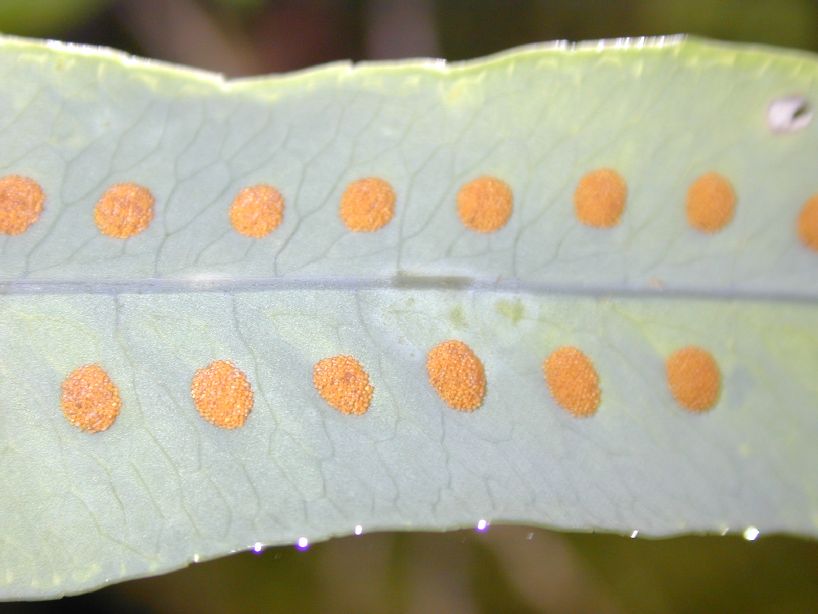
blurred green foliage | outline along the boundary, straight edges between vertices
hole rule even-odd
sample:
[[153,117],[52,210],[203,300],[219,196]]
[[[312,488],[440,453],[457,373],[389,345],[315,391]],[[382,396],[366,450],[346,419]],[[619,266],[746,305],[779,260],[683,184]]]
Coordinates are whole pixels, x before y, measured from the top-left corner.
[[439,0],[435,5],[438,19],[441,45],[448,59],[471,57],[488,53],[530,41],[553,40],[589,40],[630,36],[644,36],[670,34],[692,34],[725,40],[744,41],[807,49],[818,50],[818,7],[814,0],[575,0],[550,1],[538,0]]
[[[331,612],[379,613],[384,612],[620,613],[661,614],[740,613],[808,614],[815,611],[818,600],[818,543],[784,537],[760,538],[752,543],[739,537],[686,537],[662,540],[639,539],[600,534],[560,534],[522,527],[492,527],[485,535],[470,531],[442,533],[384,533],[338,539],[314,545],[304,553],[292,547],[272,548],[259,555],[249,552],[193,566],[172,574],[113,586],[69,601],[83,610],[107,610],[164,613],[195,611],[199,614],[274,612],[324,613]],[[38,610],[18,605],[17,612],[26,613]]]
[[[323,62],[348,58],[356,60],[368,58],[367,40],[373,17],[392,10],[401,17],[390,22],[397,29],[381,38],[397,40],[396,55],[437,55],[453,60],[475,57],[535,41],[577,40],[686,33],[720,39],[761,43],[818,51],[818,1],[812,0],[309,0],[0,0],[0,32],[114,46],[129,52],[188,64],[201,57],[199,67],[243,74],[292,70]],[[202,36],[217,36],[220,50],[233,48],[243,63],[222,65],[201,54]],[[406,21],[419,18],[433,30],[414,48],[405,36],[420,24]]]
[[86,21],[95,17],[109,4],[109,0],[0,0],[0,31],[19,35],[49,38],[57,38]]

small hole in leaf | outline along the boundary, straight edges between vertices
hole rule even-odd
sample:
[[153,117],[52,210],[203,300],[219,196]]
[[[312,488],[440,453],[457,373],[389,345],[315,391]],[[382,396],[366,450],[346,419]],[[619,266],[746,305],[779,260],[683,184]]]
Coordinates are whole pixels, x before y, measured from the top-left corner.
[[777,98],[771,102],[768,108],[767,119],[770,130],[774,133],[790,133],[799,131],[805,128],[811,123],[813,116],[813,109],[806,98],[798,95]]

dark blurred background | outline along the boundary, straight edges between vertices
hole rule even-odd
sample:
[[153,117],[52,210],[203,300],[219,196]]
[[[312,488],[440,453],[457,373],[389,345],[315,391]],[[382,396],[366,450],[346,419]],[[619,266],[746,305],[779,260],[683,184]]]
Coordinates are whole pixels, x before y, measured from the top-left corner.
[[338,59],[374,59],[434,56],[454,60],[479,56],[531,42],[561,39],[576,40],[681,33],[689,33],[729,40],[756,42],[818,51],[818,0],[333,0],[0,0],[0,31],[110,46],[145,56],[197,66],[235,76],[294,70]]
[[[753,541],[738,535],[651,540],[607,535],[560,534],[539,529],[493,526],[485,533],[466,531],[437,534],[402,533],[365,535],[316,544],[304,553],[291,547],[271,548],[260,554],[245,553],[197,565],[164,576],[118,584],[88,595],[59,601],[0,605],[2,612],[46,612],[69,608],[87,612],[279,612],[459,612],[818,613],[818,541],[763,535]],[[0,0],[1,32],[109,46],[140,55],[196,66],[235,76],[287,71],[340,59],[374,59],[434,56],[454,60],[475,57],[531,42],[561,39],[574,40],[683,33],[818,51],[818,0],[434,0]]]

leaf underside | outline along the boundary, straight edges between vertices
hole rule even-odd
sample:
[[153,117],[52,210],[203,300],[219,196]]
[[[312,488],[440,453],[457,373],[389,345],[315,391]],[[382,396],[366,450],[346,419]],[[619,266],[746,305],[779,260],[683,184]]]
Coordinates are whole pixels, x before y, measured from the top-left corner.
[[[818,61],[812,56],[687,39],[571,48],[536,46],[462,64],[427,62],[327,66],[289,76],[233,81],[98,50],[4,38],[0,43],[0,173],[34,177],[47,195],[43,217],[25,233],[0,239],[0,598],[49,598],[132,577],[155,574],[261,543],[283,544],[363,531],[472,527],[479,519],[656,536],[745,529],[818,536],[818,255],[797,240],[794,223],[805,200],[817,192],[818,124],[790,134],[772,134],[765,115],[771,101],[794,93],[818,102]],[[188,391],[194,370],[216,359],[230,359],[245,372],[255,392],[255,405],[245,427],[225,432],[200,419]],[[485,364],[488,386],[483,406],[470,414],[448,409],[427,382],[425,351],[448,337],[466,341]],[[121,391],[122,413],[109,431],[91,435],[70,426],[60,413],[60,384],[70,371],[87,363],[101,363]],[[557,406],[543,381],[541,362],[558,345],[581,347],[598,370],[603,398],[597,415],[580,421]],[[697,416],[679,408],[667,388],[663,359],[685,344],[708,347],[722,371],[721,396],[714,410]],[[311,385],[312,364],[333,354],[352,354],[366,367],[376,391],[368,414],[348,417],[326,406]],[[125,241],[102,236],[93,223],[92,208],[106,187],[121,182],[145,184],[156,197],[156,217],[146,231]],[[577,223],[571,199],[579,177],[599,166],[615,168],[628,182],[627,208],[620,225],[604,231]],[[484,174],[502,177],[514,191],[514,211],[507,226],[492,234],[470,232],[457,219],[454,197],[462,183]],[[398,194],[394,219],[378,233],[349,233],[336,214],[341,193],[349,181],[368,176],[387,178]],[[693,179],[710,170],[729,176],[739,198],[734,221],[722,232],[707,236],[688,227],[683,195]],[[271,182],[285,197],[284,223],[264,239],[249,239],[230,229],[226,209],[238,189]]]

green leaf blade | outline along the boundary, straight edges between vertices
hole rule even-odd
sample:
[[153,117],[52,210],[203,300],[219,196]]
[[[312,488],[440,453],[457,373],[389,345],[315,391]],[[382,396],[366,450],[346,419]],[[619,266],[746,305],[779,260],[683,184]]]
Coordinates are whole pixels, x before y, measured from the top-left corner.
[[[0,594],[5,598],[45,597],[87,590],[110,581],[152,574],[261,543],[276,544],[382,529],[449,529],[487,520],[665,536],[683,532],[761,531],[818,535],[818,489],[814,477],[818,423],[817,256],[796,241],[795,220],[805,199],[817,189],[811,167],[818,151],[816,125],[786,136],[770,133],[765,114],[770,100],[796,92],[818,101],[818,65],[813,57],[689,41],[644,48],[527,49],[447,69],[438,64],[334,65],[288,77],[235,82],[96,52],[47,47],[12,39],[1,43],[0,168],[40,180],[47,195],[44,216],[24,235],[0,237],[0,383]],[[425,379],[425,351],[447,337],[467,341],[485,364],[488,386],[484,405],[470,415],[446,408]],[[195,370],[218,358],[230,359],[248,375],[256,403],[245,427],[224,432],[198,418],[188,390]],[[73,368],[100,362],[120,388],[124,410],[109,431],[89,436],[68,425],[59,411],[60,382]],[[555,405],[542,378],[542,361],[555,346],[575,344],[591,357],[601,378],[602,406],[594,417],[578,421]],[[722,370],[722,395],[712,412],[693,416],[676,406],[664,380],[664,357],[691,343],[709,348]],[[103,189],[121,180],[148,184],[156,197],[156,216],[148,230],[123,243],[99,235],[90,212]],[[325,405],[311,385],[312,365],[327,355],[353,353],[369,372],[376,394],[366,416],[344,416]],[[621,226],[608,231],[584,228],[573,217],[571,194],[581,174],[599,166],[615,166],[629,182],[629,200]],[[467,232],[455,216],[454,197],[461,183],[485,172],[504,178],[514,188],[514,212],[508,226],[491,236]],[[390,179],[398,196],[395,219],[377,234],[350,234],[337,217],[337,202],[348,181],[372,174]],[[684,223],[684,192],[695,177],[715,168],[732,179],[739,197],[735,222],[718,235],[702,237]],[[274,183],[286,197],[285,222],[267,238],[253,241],[230,230],[226,210],[236,191],[258,181]]]

